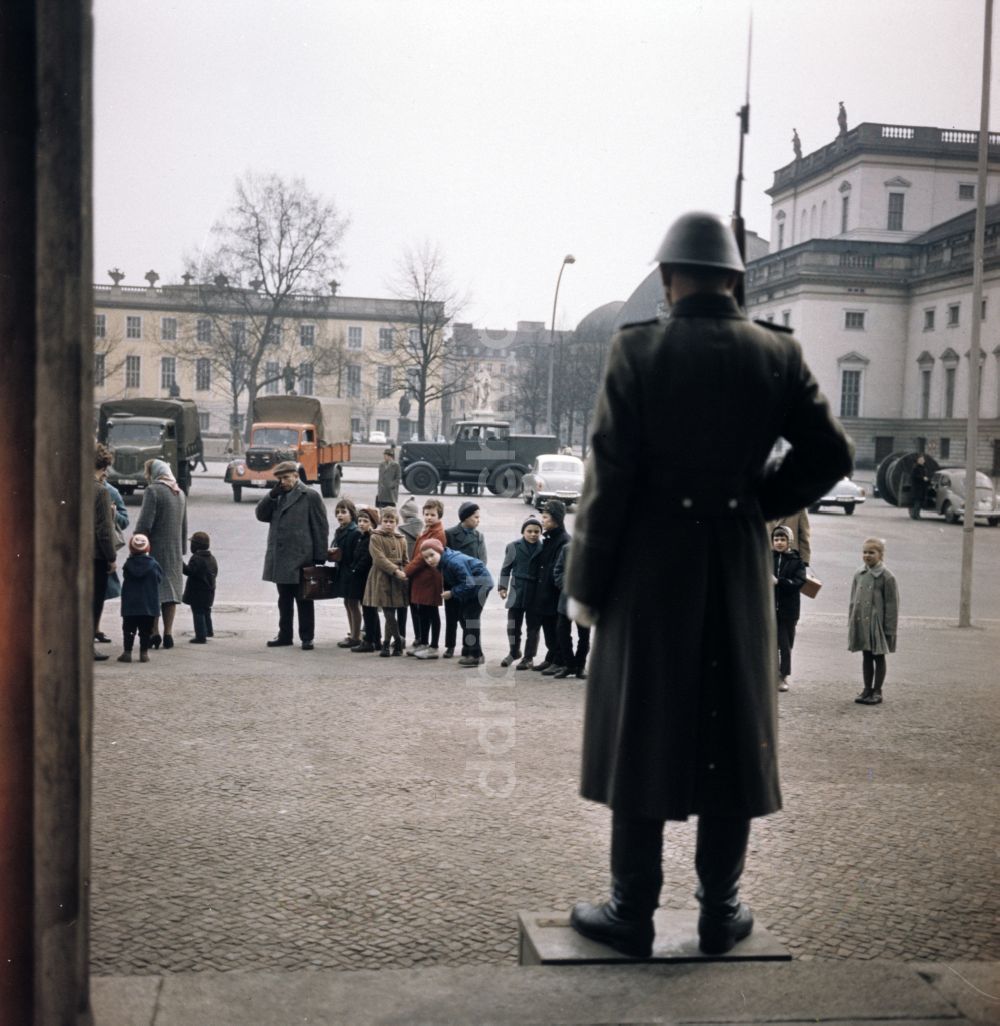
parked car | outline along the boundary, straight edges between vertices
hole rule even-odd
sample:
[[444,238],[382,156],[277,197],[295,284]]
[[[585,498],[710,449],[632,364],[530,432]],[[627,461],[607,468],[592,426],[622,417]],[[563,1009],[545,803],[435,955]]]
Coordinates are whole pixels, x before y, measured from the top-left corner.
[[537,457],[522,482],[522,496],[525,503],[540,509],[546,500],[557,497],[569,506],[579,500],[584,478],[584,465],[582,460],[575,456],[555,454],[546,454]]
[[[964,519],[966,500],[966,472],[964,468],[942,468],[933,474],[928,492],[928,502],[932,501],[934,510],[951,523],[959,523]],[[975,517],[986,519],[990,527],[1000,526],[1000,503],[991,480],[985,473],[977,470],[975,488]]]
[[837,506],[843,509],[845,515],[852,515],[857,505],[866,502],[866,493],[864,488],[857,485],[849,478],[843,478],[822,497],[808,507],[808,511],[813,514],[825,506]]
[[369,433],[368,442],[372,444],[376,444],[385,445],[387,442],[387,437],[385,431],[374,430]]

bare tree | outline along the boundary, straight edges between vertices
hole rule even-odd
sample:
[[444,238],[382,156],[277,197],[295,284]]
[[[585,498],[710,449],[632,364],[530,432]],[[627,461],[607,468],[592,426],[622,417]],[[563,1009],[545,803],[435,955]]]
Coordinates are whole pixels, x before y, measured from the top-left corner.
[[233,415],[238,415],[241,398],[245,396],[248,423],[256,394],[271,381],[287,381],[286,367],[296,374],[300,362],[312,362],[315,375],[335,373],[340,379],[344,363],[342,339],[316,337],[307,350],[288,328],[290,318],[303,316],[301,307],[321,292],[337,288],[333,277],[341,265],[340,250],[347,223],[332,203],[309,191],[303,179],[286,180],[278,175],[249,173],[236,180],[234,202],[226,216],[213,227],[211,244],[194,265],[194,275],[202,284],[198,288],[198,306],[213,327],[209,332],[196,326],[180,344],[186,359],[210,358],[232,402]]
[[426,437],[427,410],[431,404],[466,391],[468,386],[465,376],[459,373],[453,341],[447,330],[449,324],[460,311],[465,302],[452,285],[441,253],[436,245],[426,242],[414,250],[405,250],[389,287],[393,294],[411,305],[415,322],[394,326],[394,361],[405,375],[407,392],[417,405],[417,430],[420,437]]
[[517,418],[529,426],[532,433],[537,433],[539,422],[544,422],[546,415],[548,370],[548,347],[546,339],[546,344],[530,344],[519,348],[509,401],[512,410]]

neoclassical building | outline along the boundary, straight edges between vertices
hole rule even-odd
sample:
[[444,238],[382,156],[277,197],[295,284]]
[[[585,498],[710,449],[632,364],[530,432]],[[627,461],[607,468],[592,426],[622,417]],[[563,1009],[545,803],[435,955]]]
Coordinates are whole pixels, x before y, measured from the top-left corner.
[[[95,404],[110,398],[184,396],[197,401],[203,432],[228,436],[233,426],[232,386],[228,383],[226,362],[213,355],[213,346],[232,349],[234,340],[261,330],[267,302],[247,289],[214,292],[187,279],[181,284],[159,286],[156,272],[147,273],[148,286],[123,286],[120,271],[109,272],[114,284],[94,284]],[[258,376],[261,394],[285,393],[292,386],[300,394],[347,398],[353,402],[352,429],[358,440],[377,430],[392,439],[407,440],[416,428],[414,403],[400,405],[411,372],[400,355],[400,333],[418,331],[419,320],[415,304],[407,300],[329,295],[294,295],[272,327]],[[237,424],[242,429],[246,397],[240,397]],[[440,403],[431,408],[429,420],[440,422]]]
[[979,311],[972,310],[972,254],[977,182],[978,132],[864,122],[825,145],[777,170],[768,194],[772,199],[770,253],[748,264],[747,299],[750,316],[792,326],[823,389],[855,441],[859,465],[870,465],[894,449],[925,449],[940,461],[964,463],[968,400],[970,331],[974,315],[981,318],[979,466],[1000,475],[1000,134],[990,134],[983,300]]

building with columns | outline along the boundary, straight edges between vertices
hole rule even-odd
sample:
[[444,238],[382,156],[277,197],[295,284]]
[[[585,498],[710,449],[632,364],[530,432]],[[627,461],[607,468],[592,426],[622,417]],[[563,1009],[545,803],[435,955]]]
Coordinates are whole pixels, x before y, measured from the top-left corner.
[[1000,476],[1000,134],[990,134],[983,300],[980,310],[972,310],[972,254],[977,182],[978,131],[864,123],[776,171],[768,194],[772,199],[770,253],[748,263],[747,300],[749,315],[792,327],[823,390],[855,441],[859,466],[871,465],[894,449],[925,449],[941,462],[964,463],[968,403],[970,333],[973,316],[981,317],[979,466]]

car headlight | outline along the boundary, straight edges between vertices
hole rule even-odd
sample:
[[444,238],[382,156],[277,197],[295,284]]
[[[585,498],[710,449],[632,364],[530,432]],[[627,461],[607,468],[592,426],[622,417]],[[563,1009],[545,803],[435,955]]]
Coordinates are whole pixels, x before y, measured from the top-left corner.
[[544,479],[537,477],[535,481],[536,490],[541,490],[546,487]]
[[235,470],[236,474],[242,476],[246,471],[246,464],[240,463],[236,465]]

